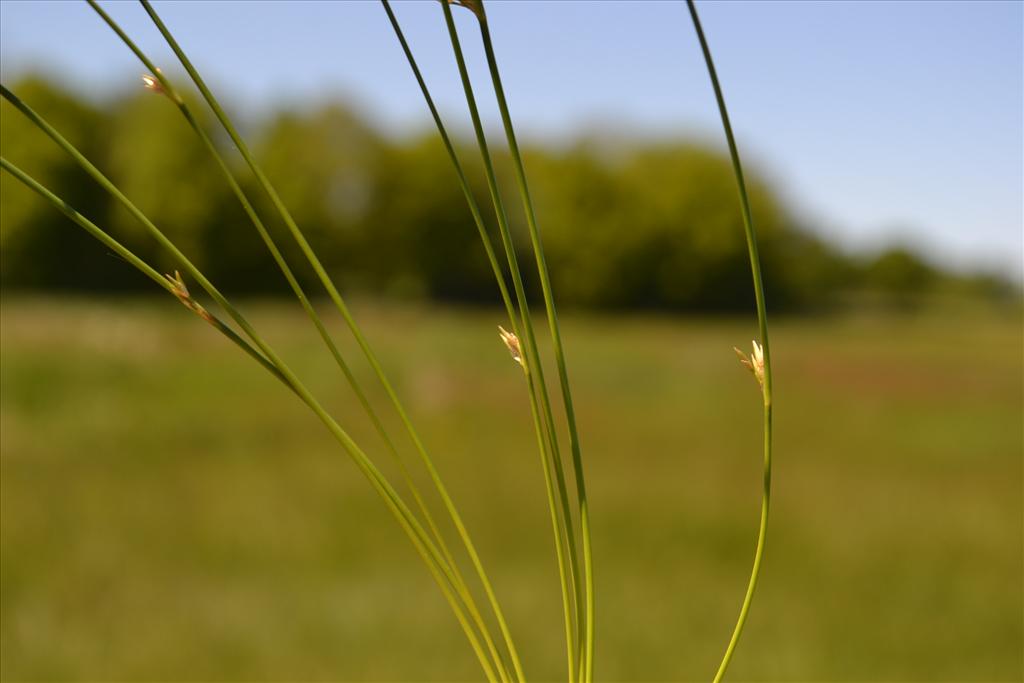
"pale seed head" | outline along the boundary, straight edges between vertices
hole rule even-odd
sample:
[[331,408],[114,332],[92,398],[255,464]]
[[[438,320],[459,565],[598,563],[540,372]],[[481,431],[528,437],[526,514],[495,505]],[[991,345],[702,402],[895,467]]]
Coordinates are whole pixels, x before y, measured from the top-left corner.
[[160,82],[155,76],[148,74],[143,74],[141,78],[144,86],[149,91],[160,94],[166,92]]
[[213,316],[200,304],[192,298],[188,289],[179,271],[175,270],[174,275],[165,274],[164,276],[173,286],[172,292],[184,306],[198,315],[208,322],[214,324]]
[[186,300],[191,298],[190,294],[184,281],[178,270],[175,270],[173,276],[166,274],[164,276],[174,287],[174,294],[180,299]]
[[753,351],[752,358],[755,362],[755,366],[759,366],[763,371],[764,363],[763,350],[761,346],[754,340],[752,340],[752,345]]
[[520,342],[518,338],[515,334],[508,331],[499,325],[499,335],[501,339],[505,344],[509,351],[514,361],[520,364],[526,370],[525,361],[523,357]]
[[763,349],[756,341],[752,341],[753,352],[749,357],[736,347],[733,347],[742,364],[749,369],[763,388],[764,382],[765,366],[764,362]]

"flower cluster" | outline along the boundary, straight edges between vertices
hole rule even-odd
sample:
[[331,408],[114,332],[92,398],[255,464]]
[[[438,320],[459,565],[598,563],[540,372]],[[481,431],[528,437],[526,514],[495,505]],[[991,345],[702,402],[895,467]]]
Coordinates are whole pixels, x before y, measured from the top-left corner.
[[509,332],[499,325],[498,328],[500,337],[507,347],[514,361],[520,364],[526,370],[526,365],[523,357],[519,338],[513,333]]
[[764,384],[765,366],[764,360],[763,349],[756,341],[752,341],[753,352],[749,357],[734,346],[734,350],[739,357],[741,363],[749,369],[763,388]]

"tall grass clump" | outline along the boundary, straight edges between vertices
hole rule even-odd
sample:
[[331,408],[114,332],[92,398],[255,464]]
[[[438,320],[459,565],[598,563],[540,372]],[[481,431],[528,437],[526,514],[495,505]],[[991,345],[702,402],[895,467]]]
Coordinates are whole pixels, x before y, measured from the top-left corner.
[[[547,266],[523,165],[500,77],[483,3],[469,0],[456,3],[471,9],[478,22],[496,99],[500,111],[528,227],[557,366],[560,390],[568,431],[568,447],[572,457],[576,502],[571,502],[567,487],[562,448],[565,438],[559,435],[521,271],[517,260],[507,212],[499,190],[495,171],[450,5],[441,3],[482,162],[500,236],[516,298],[514,305],[508,296],[502,269],[497,262],[488,232],[452,143],[398,22],[387,0],[381,0],[436,125],[465,196],[501,290],[512,330],[511,337],[525,346],[525,358],[522,362],[546,484],[562,592],[569,680],[592,681],[594,621],[593,569],[589,515],[577,429],[563,346]],[[577,539],[582,536],[582,564]],[[579,531],[574,520],[574,510],[579,522]]]
[[[151,219],[84,155],[26,103],[2,85],[1,96],[71,157],[85,173],[111,196],[176,263],[174,274],[162,274],[99,226],[4,157],[0,166],[217,330],[294,394],[325,426],[367,479],[414,547],[447,602],[488,682],[526,681],[523,664],[499,598],[465,522],[428,447],[419,434],[371,344],[321,260],[226,112],[183,48],[148,0],[139,2],[251,174],[268,205],[247,194],[240,179],[179,89],[95,0],[86,0],[90,7],[147,69],[143,85],[177,109],[216,165],[360,405],[388,457],[396,463],[402,484],[398,488],[376,464],[367,445],[357,443],[343,424],[329,412],[247,318]],[[572,683],[590,683],[594,679],[595,592],[591,522],[580,441],[565,350],[540,227],[501,76],[483,0],[451,0],[439,3],[483,168],[495,227],[491,228],[471,189],[470,181],[389,0],[380,0],[437,129],[474,222],[507,316],[497,328],[515,363],[521,368],[545,485],[562,602],[566,679]],[[764,405],[764,488],[760,527],[751,576],[736,625],[714,680],[723,679],[749,612],[763,556],[770,495],[771,463],[771,372],[764,294],[755,232],[738,152],[710,52],[692,0],[687,2],[719,107],[737,183],[755,290],[760,333],[750,356],[738,352],[760,383]],[[524,269],[517,256],[509,207],[505,204],[453,13],[452,4],[470,9],[477,25],[512,170],[533,263]],[[311,270],[385,395],[385,406],[376,406],[336,340],[337,331],[330,328],[301,284],[297,268]],[[298,247],[299,263],[288,262],[279,240],[267,227],[267,212],[286,227],[287,237]],[[525,282],[531,276],[539,282],[545,325],[535,327]],[[213,305],[202,303],[186,283],[194,281]],[[417,468],[426,473],[431,486],[424,491],[416,482]],[[399,430],[388,429],[385,411],[398,418]],[[550,344],[550,359],[540,350],[545,333]],[[554,368],[554,377],[545,374],[545,365]]]

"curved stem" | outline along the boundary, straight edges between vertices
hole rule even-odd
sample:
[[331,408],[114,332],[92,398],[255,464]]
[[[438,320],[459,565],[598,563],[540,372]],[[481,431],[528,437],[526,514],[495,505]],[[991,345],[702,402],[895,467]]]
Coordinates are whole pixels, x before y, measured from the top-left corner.
[[[69,204],[5,158],[0,157],[0,167],[53,205],[92,236],[168,292],[177,295],[177,291],[169,279],[163,276],[151,266],[80,213]],[[294,391],[279,370],[248,342],[239,336],[235,331],[214,315],[204,318],[215,328],[287,386]]]
[[[213,94],[209,89],[173,36],[148,2],[140,0],[144,8],[204,97],[272,202],[346,323],[389,397],[424,464],[461,539],[472,557],[476,554],[466,528],[435,466],[376,356],[330,277],[269,180],[255,161],[248,148]],[[489,646],[493,650],[490,634],[479,614],[471,595],[466,590],[465,597],[469,603],[469,608]],[[474,561],[479,574],[483,574],[482,565]],[[495,664],[501,669],[500,658]]]
[[738,151],[717,73],[712,58],[693,0],[687,0],[690,15],[699,40],[715,95],[737,184],[753,280],[764,365],[762,392],[764,405],[763,422],[764,451],[762,504],[758,536],[751,575],[737,622],[713,682],[718,683],[723,679],[746,621],[759,576],[765,545],[770,503],[772,462],[772,378],[766,308],[763,281],[756,237],[749,200]]
[[485,226],[482,215],[462,166],[455,151],[454,145],[445,127],[417,63],[388,0],[380,0],[412,71],[434,121],[440,137],[455,171],[464,196],[479,234],[509,318],[509,322],[518,337],[518,333],[515,309],[510,297],[502,268],[497,259],[493,244]]
[[[523,282],[511,235],[507,214],[497,184],[497,180],[451,9],[447,2],[442,2],[442,7],[483,163],[489,191],[495,210],[499,231],[506,254],[520,312],[520,320],[525,336],[520,338],[525,345],[527,368],[531,378],[531,401],[539,401],[543,427],[538,424],[538,436],[546,468],[551,468],[557,481],[561,512],[558,512],[553,492],[548,485],[549,506],[555,519],[561,515],[564,522],[562,530],[554,535],[561,584],[567,643],[567,663],[570,681],[575,680],[576,663],[573,621],[580,600],[573,579],[576,557],[571,515],[565,490],[564,479],[554,428],[554,420]],[[569,549],[563,548],[563,532]]]
[[[107,13],[93,0],[86,1],[150,71],[179,110],[217,164],[234,194],[257,231],[289,285],[352,389],[375,430],[385,444],[387,451],[398,467],[406,487],[411,494],[444,558],[451,568],[459,595],[471,610],[475,610],[469,589],[453,556],[409,469],[361,386],[334,341],[276,244],[220,153],[173,85],[147,56]],[[500,668],[500,660],[494,651],[493,643],[489,643],[489,650]],[[482,622],[478,615],[474,621]]]
[[[515,310],[505,280],[503,271],[497,259],[493,244],[485,226],[482,216],[452,142],[446,130],[409,46],[388,0],[380,0],[426,102],[453,167],[477,229],[509,318],[509,323],[515,336],[519,337],[519,327]],[[520,681],[526,681],[519,656],[503,613],[484,572],[479,567],[479,573],[487,595],[499,624],[517,676]],[[475,550],[470,547],[474,563],[478,563]],[[536,414],[536,404],[534,400],[533,405]]]
[[584,566],[585,614],[584,664],[581,679],[590,682],[593,676],[594,630],[594,586],[589,511],[576,421],[564,351],[549,275],[534,208],[526,179],[524,167],[511,119],[494,52],[483,2],[477,15],[488,64],[515,171],[517,183],[526,216],[528,229],[539,275],[556,362],[569,434],[570,451],[573,464],[582,537]]
[[173,255],[183,268],[239,326],[259,349],[270,364],[276,367],[287,383],[305,404],[318,416],[349,454],[393,513],[435,579],[463,629],[489,680],[497,681],[494,670],[483,651],[476,635],[449,586],[456,584],[452,571],[418,521],[379,470],[365,453],[312,395],[277,354],[262,338],[248,321],[158,227],[76,148],[38,114],[5,87],[0,86],[0,95],[14,106],[55,142],[132,215],[160,245]]
[[[465,526],[434,464],[375,354],[326,270],[277,192],[259,166],[229,118],[176,40],[147,0],[139,1],[205,99],[252,171],[257,181],[268,196],[350,330],[393,405],[424,465],[464,545],[472,558],[476,553]],[[467,590],[464,595],[471,613],[493,653],[493,645],[488,629],[480,617],[472,596]],[[483,574],[482,563],[474,562],[479,574]],[[502,665],[499,658],[496,664],[500,669]]]

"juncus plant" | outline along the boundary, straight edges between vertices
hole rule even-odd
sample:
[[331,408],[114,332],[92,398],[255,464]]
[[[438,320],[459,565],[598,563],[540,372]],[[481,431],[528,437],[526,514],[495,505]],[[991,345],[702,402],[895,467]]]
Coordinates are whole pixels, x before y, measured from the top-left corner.
[[[468,529],[434,461],[367,338],[323,264],[228,115],[185,52],[148,0],[139,1],[239,153],[263,192],[348,329],[401,424],[401,434],[393,435],[350,366],[271,232],[233,170],[177,88],[95,0],[85,1],[144,65],[143,86],[176,107],[211,156],[355,396],[400,473],[405,494],[400,493],[367,452],[325,408],[241,312],[163,232],[89,160],[43,118],[4,86],[0,95],[58,145],[173,257],[180,268],[165,276],[6,158],[0,166],[181,302],[274,376],[313,412],[347,452],[404,531],[446,599],[488,682],[526,681],[526,675],[509,624]],[[538,220],[500,72],[483,0],[448,0],[440,3],[485,175],[498,234],[497,248],[474,196],[467,175],[389,0],[380,0],[440,136],[486,253],[507,317],[498,335],[523,373],[546,489],[562,599],[567,681],[588,683],[594,679],[595,589],[590,519],[581,448],[565,350]],[[763,557],[770,497],[772,428],[771,371],[765,303],[756,236],[740,160],[718,78],[693,0],[686,0],[717,100],[737,183],[755,290],[760,336],[750,356],[736,350],[759,384],[764,403],[764,485],[761,518],[752,572],[737,622],[714,681],[723,679],[749,612]],[[470,9],[477,24],[529,240],[529,247],[540,290],[557,381],[546,377],[539,330],[535,329],[507,208],[501,194],[493,156],[484,130],[451,5]],[[410,448],[429,477],[432,491],[422,492],[402,452]],[[217,307],[212,312],[189,290],[188,281],[194,281]],[[443,520],[431,510],[440,503]],[[468,581],[465,572],[472,572],[476,582]],[[449,544],[453,531],[458,545]]]

